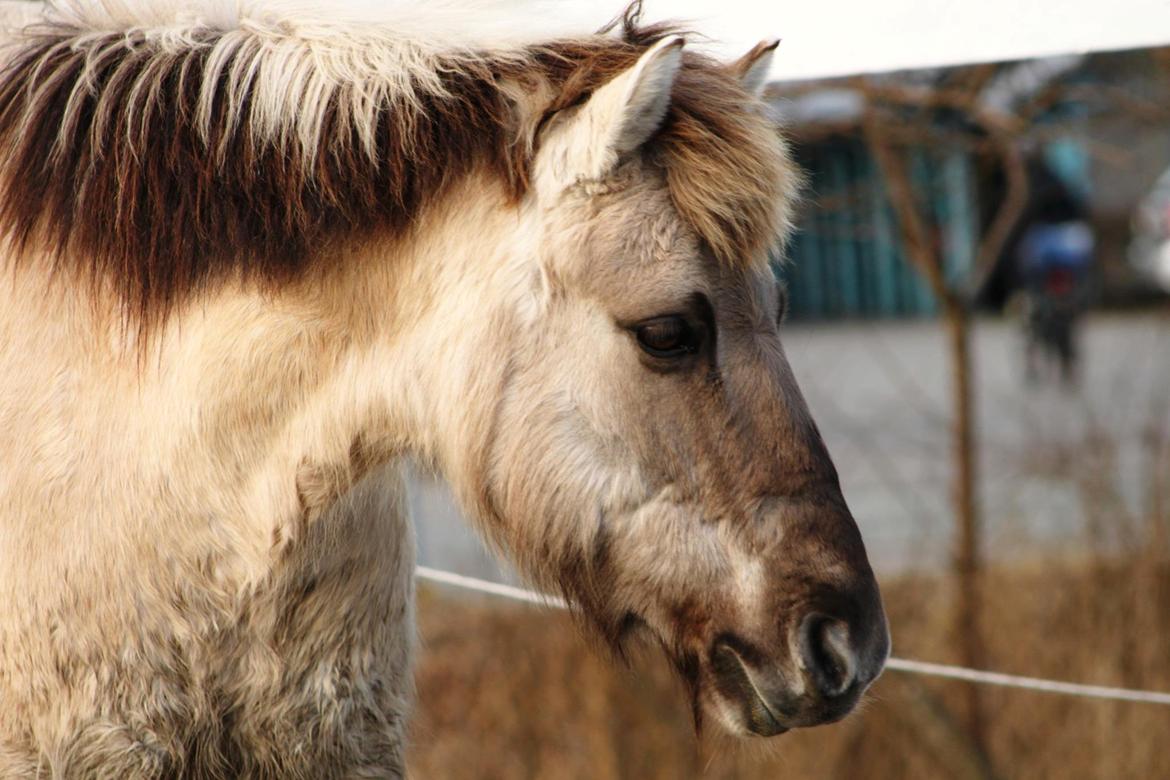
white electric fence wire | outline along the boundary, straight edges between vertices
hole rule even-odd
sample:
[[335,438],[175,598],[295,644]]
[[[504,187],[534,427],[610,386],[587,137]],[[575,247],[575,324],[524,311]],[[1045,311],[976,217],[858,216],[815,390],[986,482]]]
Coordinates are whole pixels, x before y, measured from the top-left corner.
[[[1165,705],[1170,705],[1170,693],[1080,684],[971,669],[963,667],[904,659],[891,657],[886,664],[887,669],[908,673],[949,678],[981,684],[1009,687],[1074,696]],[[513,586],[497,583],[419,565],[415,571],[419,578],[443,584],[524,602],[561,609],[567,609],[567,603],[560,598]]]
[[423,579],[520,601],[567,610],[568,606],[563,599],[529,590],[508,585],[465,576],[420,565],[416,567],[416,575]]

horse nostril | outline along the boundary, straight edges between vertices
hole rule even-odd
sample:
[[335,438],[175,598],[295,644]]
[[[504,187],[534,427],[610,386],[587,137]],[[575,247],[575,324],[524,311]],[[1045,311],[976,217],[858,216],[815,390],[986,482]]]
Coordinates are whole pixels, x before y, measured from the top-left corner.
[[848,624],[819,613],[812,613],[804,618],[799,627],[799,649],[808,677],[821,695],[827,698],[839,696],[847,691],[856,679],[857,671],[857,659],[850,645],[850,633]]

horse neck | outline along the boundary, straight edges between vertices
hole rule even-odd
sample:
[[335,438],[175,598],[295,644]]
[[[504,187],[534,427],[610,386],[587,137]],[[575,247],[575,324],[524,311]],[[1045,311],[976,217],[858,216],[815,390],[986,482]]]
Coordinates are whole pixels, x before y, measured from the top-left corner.
[[525,247],[518,248],[517,237],[534,232],[524,227],[523,211],[507,204],[501,188],[473,177],[421,216],[406,239],[364,241],[319,265],[336,270],[321,278],[308,278],[261,308],[263,323],[233,325],[230,314],[217,326],[221,335],[207,339],[213,350],[226,333],[239,333],[238,366],[224,365],[223,386],[245,380],[244,398],[273,400],[287,418],[286,428],[304,432],[301,462],[343,463],[360,449],[370,465],[405,456],[426,462],[460,483],[475,477],[492,405],[507,365],[507,333],[513,325],[518,276],[527,265]]
[[451,195],[421,223],[406,254],[390,267],[395,270],[386,287],[399,314],[397,322],[387,333],[387,354],[378,364],[394,366],[393,397],[386,403],[401,413],[399,431],[411,454],[438,469],[471,504],[478,500],[474,493],[482,481],[483,460],[495,408],[507,378],[514,329],[532,301],[530,286],[541,233],[533,207],[510,205],[499,187],[473,179]]
[[230,289],[208,294],[175,313],[141,360],[124,330],[57,280],[48,280],[41,264],[27,264],[0,283],[0,418],[16,423],[0,434],[0,470],[12,477],[0,490],[18,497],[28,517],[42,516],[53,507],[85,507],[92,517],[61,517],[114,547],[147,516],[167,527],[150,544],[177,549],[195,543],[210,514],[231,519],[243,569],[236,581],[252,579],[266,563],[275,527],[305,516],[304,475],[340,474],[321,499],[333,501],[368,470],[406,455],[437,463],[445,473],[465,475],[473,469],[491,390],[501,379],[506,359],[492,352],[498,342],[500,298],[511,285],[502,249],[518,228],[517,216],[489,192],[468,187],[419,222],[411,238],[399,241],[368,241],[318,265],[338,269],[275,293]]

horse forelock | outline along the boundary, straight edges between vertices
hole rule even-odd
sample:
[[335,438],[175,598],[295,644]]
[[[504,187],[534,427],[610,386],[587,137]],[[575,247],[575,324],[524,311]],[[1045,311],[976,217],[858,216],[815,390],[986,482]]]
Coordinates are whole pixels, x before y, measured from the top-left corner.
[[[539,118],[579,101],[632,64],[670,29],[639,26],[636,8],[626,15],[620,32],[492,47],[462,40],[437,44],[406,26],[304,23],[274,15],[179,15],[174,21],[157,12],[132,19],[98,4],[101,14],[66,5],[21,33],[9,51],[0,85],[0,229],[17,250],[47,250],[58,270],[76,272],[93,283],[112,284],[130,317],[147,327],[208,286],[236,277],[275,287],[305,274],[328,242],[363,235],[403,236],[425,208],[474,171],[488,171],[515,201],[527,192]],[[775,131],[726,69],[699,56],[687,55],[675,84],[669,115],[646,152],[662,166],[674,205],[721,261],[740,264],[758,257],[784,228],[786,197],[794,179]],[[520,105],[517,93],[547,96],[544,106]]]

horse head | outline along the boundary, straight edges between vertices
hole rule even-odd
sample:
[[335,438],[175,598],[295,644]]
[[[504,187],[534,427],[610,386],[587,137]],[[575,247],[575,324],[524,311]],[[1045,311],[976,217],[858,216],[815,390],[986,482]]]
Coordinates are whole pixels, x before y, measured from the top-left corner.
[[798,178],[755,93],[773,47],[763,44],[731,68],[685,54],[683,39],[663,36],[620,72],[594,75],[599,82],[544,119],[533,164],[533,189],[520,209],[531,250],[511,326],[492,338],[507,340],[508,370],[489,400],[492,420],[476,476],[479,511],[493,535],[537,582],[560,589],[600,633],[619,647],[631,633],[649,635],[664,648],[693,691],[697,715],[706,712],[733,733],[767,735],[838,719],[849,711],[882,668],[890,646],[879,591],[835,470],[785,357],[781,337],[786,295],[768,265],[768,251],[783,231]]

